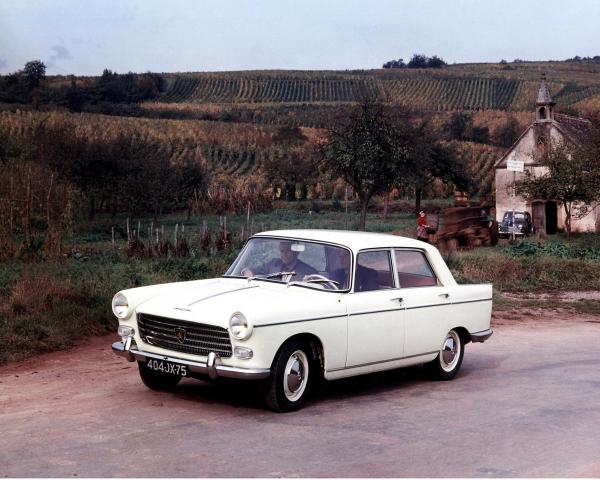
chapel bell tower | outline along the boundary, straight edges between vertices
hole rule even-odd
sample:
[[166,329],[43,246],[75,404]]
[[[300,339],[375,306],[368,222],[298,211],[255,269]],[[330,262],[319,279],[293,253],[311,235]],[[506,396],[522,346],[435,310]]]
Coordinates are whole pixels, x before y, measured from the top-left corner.
[[544,73],[542,79],[541,85],[540,85],[536,102],[536,122],[552,122],[554,119],[554,108],[555,102],[553,102],[550,94],[548,85]]

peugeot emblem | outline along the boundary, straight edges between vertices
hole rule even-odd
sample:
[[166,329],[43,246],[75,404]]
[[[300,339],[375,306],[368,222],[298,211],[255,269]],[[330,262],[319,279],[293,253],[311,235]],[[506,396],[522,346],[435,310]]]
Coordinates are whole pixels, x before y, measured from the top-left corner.
[[184,328],[180,327],[175,327],[174,330],[175,335],[178,341],[183,344],[185,342],[186,336],[186,331]]

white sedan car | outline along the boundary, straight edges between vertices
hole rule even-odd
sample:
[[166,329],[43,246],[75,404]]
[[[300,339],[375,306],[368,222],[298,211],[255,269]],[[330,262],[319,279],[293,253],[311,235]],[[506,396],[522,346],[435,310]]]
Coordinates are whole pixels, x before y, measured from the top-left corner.
[[327,230],[265,231],[250,238],[226,273],[220,278],[149,286],[124,290],[114,296],[112,308],[119,321],[118,333],[123,340],[112,345],[114,353],[138,363],[141,380],[151,389],[172,389],[183,377],[210,378],[224,377],[262,381],[267,406],[276,411],[290,411],[300,408],[320,378],[329,380],[424,363],[435,378],[446,380],[454,378],[461,367],[465,346],[468,342],[482,342],[491,336],[492,285],[458,285],[435,247],[420,241],[391,235]]

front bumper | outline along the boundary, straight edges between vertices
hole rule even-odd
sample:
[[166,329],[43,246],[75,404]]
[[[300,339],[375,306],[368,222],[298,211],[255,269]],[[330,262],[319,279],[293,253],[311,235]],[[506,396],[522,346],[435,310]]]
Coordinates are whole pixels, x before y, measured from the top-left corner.
[[490,338],[493,333],[492,329],[488,329],[480,332],[471,333],[471,341],[475,343],[479,342],[480,343],[484,342],[489,338]]
[[233,367],[218,364],[219,357],[211,351],[207,357],[206,362],[196,362],[174,357],[145,352],[137,349],[137,346],[129,340],[125,343],[119,341],[112,343],[112,349],[115,354],[125,358],[130,362],[137,361],[144,361],[148,358],[159,359],[182,365],[186,365],[191,372],[208,375],[211,378],[223,377],[230,378],[251,380],[266,379],[270,374],[270,369],[252,369]]

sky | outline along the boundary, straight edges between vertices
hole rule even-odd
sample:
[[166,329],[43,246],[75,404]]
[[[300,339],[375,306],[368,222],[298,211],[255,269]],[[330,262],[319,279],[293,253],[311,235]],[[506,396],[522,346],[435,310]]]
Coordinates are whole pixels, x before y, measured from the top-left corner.
[[40,59],[46,64],[48,74],[100,75],[105,68],[118,72],[144,72],[229,71],[275,69],[298,70],[335,70],[380,68],[385,61],[402,58],[406,61],[415,53],[440,56],[449,63],[497,62],[503,59],[545,60],[600,55],[600,0],[364,0],[9,0],[0,0],[0,74],[20,70],[28,60]]

